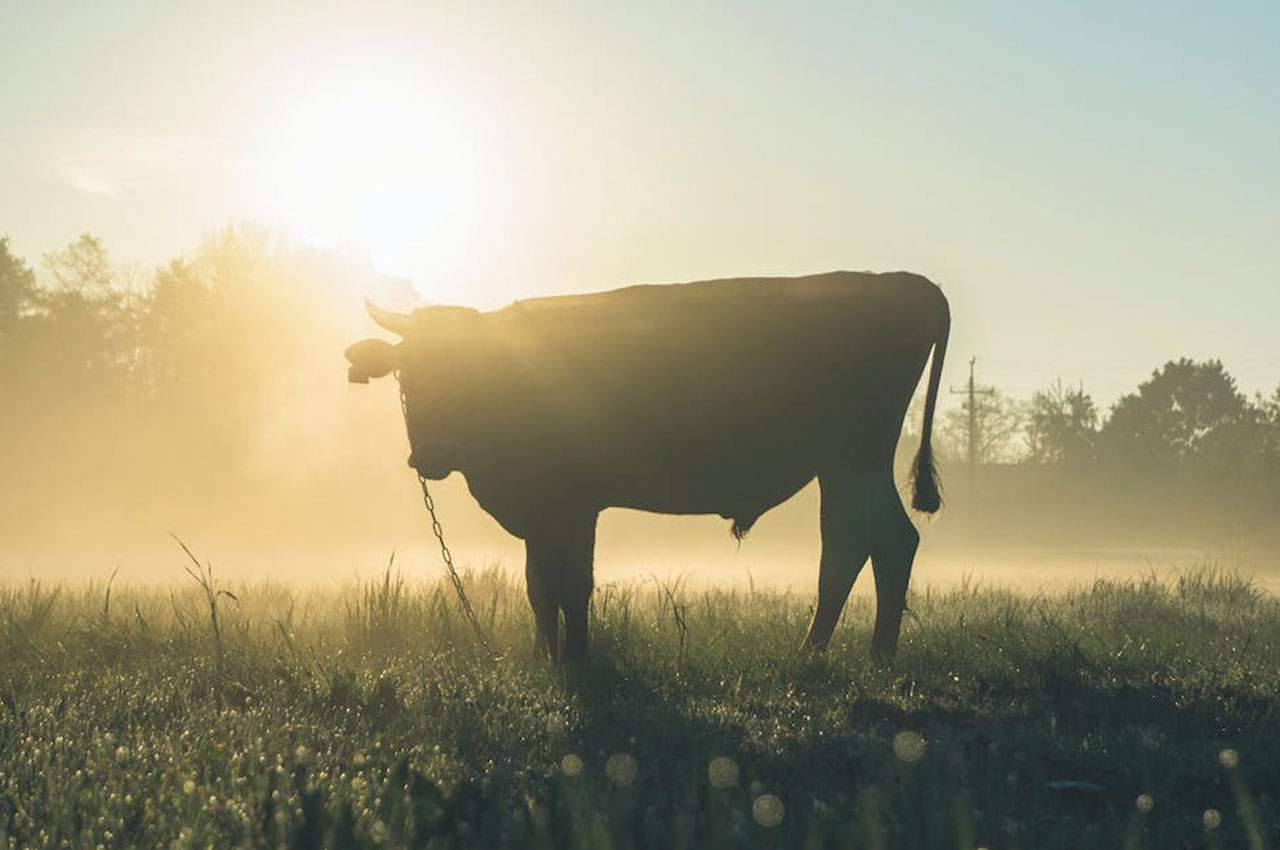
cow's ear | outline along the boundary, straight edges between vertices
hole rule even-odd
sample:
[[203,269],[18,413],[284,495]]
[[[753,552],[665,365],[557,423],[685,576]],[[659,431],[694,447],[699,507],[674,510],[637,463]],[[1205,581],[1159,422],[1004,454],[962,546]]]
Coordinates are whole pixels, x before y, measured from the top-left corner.
[[368,383],[368,379],[383,377],[398,367],[399,356],[398,347],[379,339],[366,339],[347,348],[344,354],[350,363],[348,378],[351,383]]

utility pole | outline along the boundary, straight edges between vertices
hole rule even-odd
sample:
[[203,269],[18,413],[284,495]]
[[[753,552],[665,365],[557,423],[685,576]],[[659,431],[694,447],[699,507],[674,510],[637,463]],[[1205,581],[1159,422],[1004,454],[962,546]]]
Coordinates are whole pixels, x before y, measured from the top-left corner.
[[991,395],[995,390],[990,387],[977,387],[975,380],[975,373],[976,355],[969,360],[969,378],[966,387],[962,389],[950,388],[951,394],[962,394],[967,396],[966,402],[968,414],[967,443],[969,474],[969,487],[971,494],[975,488],[975,479],[978,455],[978,432],[976,396],[981,395]]

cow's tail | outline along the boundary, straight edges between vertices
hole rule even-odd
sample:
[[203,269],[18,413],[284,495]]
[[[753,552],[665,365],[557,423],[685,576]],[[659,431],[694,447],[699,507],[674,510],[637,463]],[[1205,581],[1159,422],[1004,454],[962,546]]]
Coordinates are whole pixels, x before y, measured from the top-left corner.
[[942,496],[939,478],[932,451],[931,440],[934,416],[949,334],[950,324],[949,308],[944,298],[935,337],[921,432],[921,443],[913,464],[912,474],[913,488],[912,508],[925,513],[935,513],[942,505]]

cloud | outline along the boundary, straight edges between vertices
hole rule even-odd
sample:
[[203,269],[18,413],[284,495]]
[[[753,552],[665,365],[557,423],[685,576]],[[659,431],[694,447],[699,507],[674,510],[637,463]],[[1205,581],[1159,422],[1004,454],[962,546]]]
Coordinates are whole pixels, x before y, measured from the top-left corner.
[[74,189],[87,194],[107,196],[116,196],[120,194],[120,187],[115,182],[90,168],[86,168],[79,165],[67,165],[62,169],[65,177]]
[[226,156],[220,145],[208,139],[171,135],[155,135],[124,131],[94,131],[72,134],[60,144],[62,151],[56,158],[56,171],[73,189],[89,194],[111,197],[129,193],[184,185],[224,163]]

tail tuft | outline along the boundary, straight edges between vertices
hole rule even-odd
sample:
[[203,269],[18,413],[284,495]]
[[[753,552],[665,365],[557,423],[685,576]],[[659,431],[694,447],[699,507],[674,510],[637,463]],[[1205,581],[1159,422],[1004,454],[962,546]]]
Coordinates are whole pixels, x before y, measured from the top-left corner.
[[912,506],[916,511],[931,514],[939,510],[943,502],[940,481],[930,445],[926,442],[922,445],[915,458],[912,471],[913,491]]

